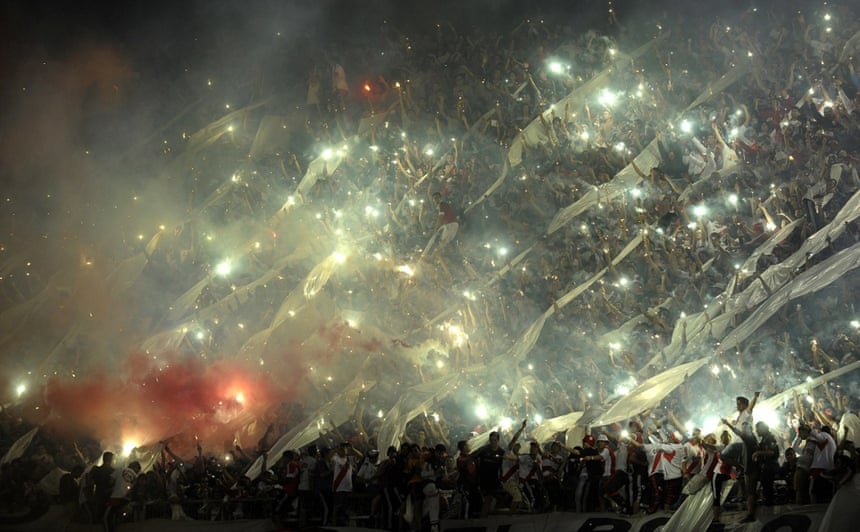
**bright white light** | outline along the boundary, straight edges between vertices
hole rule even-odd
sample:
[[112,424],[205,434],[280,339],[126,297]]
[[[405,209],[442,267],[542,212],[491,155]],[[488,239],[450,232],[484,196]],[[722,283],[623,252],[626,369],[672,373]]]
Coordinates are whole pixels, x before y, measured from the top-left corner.
[[560,74],[564,72],[564,66],[559,62],[557,61],[553,61],[549,63],[549,70],[554,74]]
[[414,270],[408,265],[402,265],[397,268],[397,271],[405,274],[410,277],[414,276]]
[[122,449],[121,454],[125,457],[129,456],[131,453],[138,445],[136,442],[129,440],[124,443]]
[[693,214],[698,217],[706,216],[707,212],[707,208],[703,205],[701,204],[699,205],[694,206],[693,210]]
[[606,107],[610,107],[614,105],[617,101],[617,95],[612,92],[608,89],[605,89],[598,98],[598,102],[602,105]]
[[739,200],[738,195],[733,193],[729,195],[728,200],[732,205],[737,205],[737,204]]
[[538,414],[535,414],[534,419],[535,423],[538,424],[542,423],[543,419],[542,415]]
[[428,156],[432,156],[434,154],[434,150],[431,148],[427,148],[424,153]]
[[710,416],[705,419],[701,426],[703,434],[707,435],[713,433],[719,426],[721,422],[719,417],[715,416]]
[[345,262],[346,260],[346,255],[343,255],[345,254],[339,252],[335,252],[332,256],[335,262],[341,264]]
[[383,410],[379,409],[377,413],[377,417],[381,419],[382,417],[383,419],[384,415]]
[[445,365],[444,361],[440,359],[439,358],[436,362],[436,367],[440,369],[442,369]]
[[776,429],[781,426],[779,414],[776,411],[765,404],[759,403],[756,407],[755,419],[765,422],[770,429]]
[[626,429],[621,431],[621,437],[622,439],[626,439],[629,438],[630,434],[628,430],[627,431]]
[[625,143],[622,142],[618,142],[614,147],[614,149],[618,152],[623,152],[626,148],[626,147]]
[[503,417],[499,422],[499,426],[502,431],[506,431],[510,430],[513,425],[513,423],[512,419],[508,417]]
[[693,421],[687,421],[684,425],[685,431],[686,429],[687,434],[692,435],[695,425]]
[[584,131],[580,134],[580,138],[584,141],[588,141],[589,137],[589,135],[588,131]]
[[692,124],[689,120],[685,119],[683,119],[680,126],[682,132],[686,133],[690,133],[692,130]]
[[232,266],[229,260],[225,260],[215,266],[215,273],[220,276],[225,277],[229,275],[232,270]]
[[625,277],[621,277],[619,280],[619,284],[622,286],[626,286],[628,284],[629,280]]
[[851,326],[856,329],[860,329],[860,321],[856,320],[852,320],[850,323]]
[[631,190],[631,194],[632,196],[637,198],[641,197],[642,193],[641,189],[637,188],[635,188]]
[[621,385],[616,388],[616,394],[621,395],[627,395],[630,391],[630,389],[626,386]]
[[376,152],[380,149],[379,148],[377,145],[371,145],[370,148],[371,151]]
[[766,225],[766,229],[769,231],[773,231],[776,229],[776,225],[775,224],[771,222],[767,222]]
[[611,56],[614,56],[617,52],[614,48],[610,48],[608,51]]
[[806,382],[811,383],[813,380],[814,379],[810,376],[807,376],[806,378]]
[[824,15],[824,20],[826,21],[830,21],[832,17],[831,18],[831,14],[828,13]]
[[468,340],[469,336],[464,332],[462,328],[457,325],[452,324],[447,326],[447,331],[450,335],[453,343],[456,347],[462,346]]
[[479,419],[484,420],[488,418],[489,417],[489,413],[486,406],[483,404],[479,404],[475,409],[475,414]]
[[333,154],[333,150],[329,148],[322,150],[321,156],[324,160],[328,160],[332,158]]
[[508,249],[504,247],[501,247],[498,252],[502,256],[506,256],[508,253]]
[[26,392],[26,385],[24,384],[19,384],[16,388],[16,393],[19,398]]
[[813,404],[814,402],[814,400],[812,396],[811,395],[807,395],[806,397],[806,401],[810,404]]

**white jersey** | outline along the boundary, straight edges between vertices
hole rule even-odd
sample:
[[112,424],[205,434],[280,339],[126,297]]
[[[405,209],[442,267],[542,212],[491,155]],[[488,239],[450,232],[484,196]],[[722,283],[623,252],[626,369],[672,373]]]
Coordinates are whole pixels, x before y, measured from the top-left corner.
[[[738,414],[736,418],[733,420],[733,424],[736,429],[747,434],[752,435],[754,423],[752,413],[747,409]],[[731,431],[732,443],[739,442],[743,443],[743,439],[733,431]]]
[[814,452],[812,465],[812,469],[822,469],[826,471],[831,471],[834,467],[834,457],[836,449],[836,444],[833,438],[828,434],[824,432],[813,432],[807,440],[807,445],[814,444]]
[[333,470],[333,475],[332,492],[351,492],[353,489],[352,477],[353,467],[353,460],[351,456],[342,456],[335,454],[331,461]]
[[662,444],[662,462],[664,477],[666,481],[683,477],[683,463],[687,456],[686,447],[682,444],[676,444]]
[[520,456],[520,460],[518,472],[520,480],[524,482],[541,478],[541,473],[542,467],[540,455],[533,457],[529,454],[525,454]]
[[310,480],[317,462],[317,460],[314,456],[304,455],[300,461],[300,474],[298,486],[298,490],[303,491],[310,491]]

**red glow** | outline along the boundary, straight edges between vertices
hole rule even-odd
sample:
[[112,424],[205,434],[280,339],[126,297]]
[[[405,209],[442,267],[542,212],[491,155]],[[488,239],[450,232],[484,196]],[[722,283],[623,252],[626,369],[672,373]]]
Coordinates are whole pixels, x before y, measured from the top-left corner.
[[194,434],[211,445],[232,440],[236,432],[259,418],[267,418],[272,407],[297,395],[297,390],[277,386],[273,378],[245,364],[234,361],[222,361],[208,366],[195,359],[166,356],[154,361],[150,355],[136,354],[129,358],[127,365],[130,376],[127,380],[104,374],[92,379],[68,382],[58,379],[49,380],[45,392],[45,406],[51,411],[49,424],[64,432],[94,435],[108,445],[119,445],[130,439],[142,445],[150,444],[181,434]]

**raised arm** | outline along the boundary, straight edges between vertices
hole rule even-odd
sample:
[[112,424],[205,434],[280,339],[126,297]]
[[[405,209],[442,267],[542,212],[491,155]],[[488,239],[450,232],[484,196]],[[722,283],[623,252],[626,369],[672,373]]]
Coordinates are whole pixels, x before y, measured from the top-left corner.
[[520,436],[524,430],[527,424],[527,419],[524,419],[520,427],[512,437],[512,438],[509,444],[509,448],[513,446],[517,441]]
[[760,391],[756,391],[753,398],[748,407],[747,411],[748,411],[751,415],[756,404],[761,392]]

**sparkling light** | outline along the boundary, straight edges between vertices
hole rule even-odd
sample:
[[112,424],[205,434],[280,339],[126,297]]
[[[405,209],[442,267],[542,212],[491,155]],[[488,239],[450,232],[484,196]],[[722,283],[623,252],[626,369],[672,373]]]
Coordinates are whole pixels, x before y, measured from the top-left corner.
[[489,417],[489,413],[486,405],[482,404],[478,404],[475,409],[475,414],[479,419],[484,420]]

